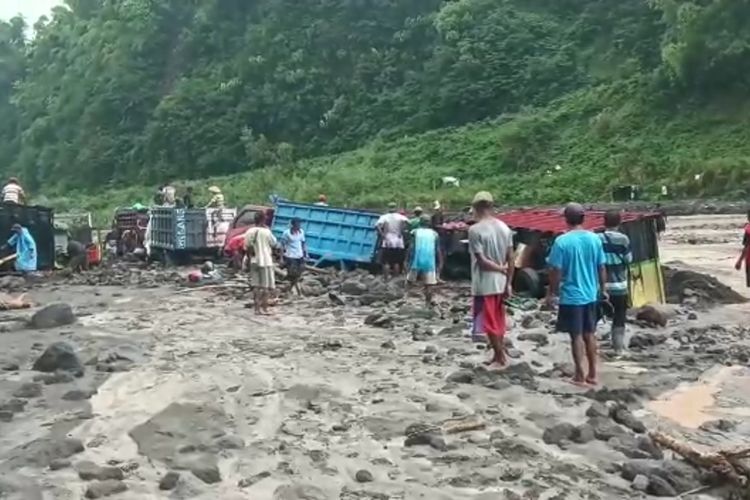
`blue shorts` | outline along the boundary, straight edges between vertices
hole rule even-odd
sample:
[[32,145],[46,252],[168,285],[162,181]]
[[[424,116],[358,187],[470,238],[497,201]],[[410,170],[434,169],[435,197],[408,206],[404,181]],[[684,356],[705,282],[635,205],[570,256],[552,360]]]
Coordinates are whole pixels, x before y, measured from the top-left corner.
[[590,304],[577,306],[565,305],[560,304],[558,313],[557,326],[557,331],[568,333],[573,337],[586,334],[594,334],[596,330],[596,326],[598,322],[598,303],[595,302]]

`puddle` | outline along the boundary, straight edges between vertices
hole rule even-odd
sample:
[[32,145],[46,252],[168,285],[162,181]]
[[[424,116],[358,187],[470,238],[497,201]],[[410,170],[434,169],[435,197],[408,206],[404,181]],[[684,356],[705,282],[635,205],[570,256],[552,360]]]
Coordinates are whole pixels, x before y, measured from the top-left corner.
[[744,367],[723,367],[711,371],[695,383],[682,385],[663,395],[660,399],[650,402],[646,407],[651,411],[660,416],[671,420],[687,428],[697,428],[705,422],[724,417],[750,416],[750,406],[744,407],[725,408],[717,406],[717,397],[721,391],[729,386],[735,388],[739,386],[750,387],[750,375]]

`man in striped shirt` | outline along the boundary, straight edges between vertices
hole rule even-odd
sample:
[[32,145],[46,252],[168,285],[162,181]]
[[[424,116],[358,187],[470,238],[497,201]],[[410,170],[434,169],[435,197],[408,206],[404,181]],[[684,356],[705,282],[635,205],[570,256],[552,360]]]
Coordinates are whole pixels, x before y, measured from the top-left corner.
[[11,203],[18,204],[25,203],[25,195],[24,191],[16,177],[11,177],[6,185],[2,188],[2,201],[5,203]]
[[605,231],[600,234],[605,252],[607,277],[606,289],[613,308],[613,317],[611,337],[613,349],[617,355],[621,354],[625,347],[625,326],[627,310],[629,305],[629,267],[632,262],[632,255],[630,241],[628,236],[619,231],[621,220],[620,212],[612,210],[605,214]]

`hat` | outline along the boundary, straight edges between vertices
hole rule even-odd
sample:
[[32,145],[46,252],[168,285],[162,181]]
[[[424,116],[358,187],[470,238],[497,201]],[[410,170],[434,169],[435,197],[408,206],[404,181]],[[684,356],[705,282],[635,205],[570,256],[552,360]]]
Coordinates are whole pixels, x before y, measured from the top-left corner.
[[210,193],[217,194],[221,193],[221,189],[219,187],[215,186],[211,186],[208,190]]
[[327,202],[327,196],[324,194],[320,194],[318,198],[319,201],[322,202]]
[[479,203],[490,203],[490,204],[494,203],[494,199],[491,193],[484,191],[480,191],[475,195],[473,200],[472,205],[475,205]]
[[418,206],[414,208],[414,212],[416,213],[420,213],[424,211],[422,207],[420,206]]
[[392,210],[395,210],[397,207],[397,203],[395,202],[389,202],[388,204],[388,208]]

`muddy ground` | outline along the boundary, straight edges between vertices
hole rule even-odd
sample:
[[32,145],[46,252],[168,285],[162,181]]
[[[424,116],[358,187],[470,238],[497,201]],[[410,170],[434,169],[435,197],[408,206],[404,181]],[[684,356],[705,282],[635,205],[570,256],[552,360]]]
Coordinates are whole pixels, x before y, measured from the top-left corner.
[[[500,499],[610,499],[676,495],[696,490],[710,480],[656,447],[643,431],[660,431],[704,449],[734,448],[750,444],[750,310],[747,304],[708,306],[693,289],[684,293],[685,303],[661,309],[668,327],[655,328],[632,319],[630,351],[622,360],[609,357],[607,340],[602,340],[602,385],[594,390],[570,385],[569,341],[551,330],[552,315],[523,300],[513,314],[511,368],[498,375],[482,368],[487,353],[467,337],[468,289],[458,282],[443,288],[436,311],[425,310],[417,294],[404,298],[401,283],[384,286],[378,278],[359,274],[307,276],[304,298],[284,298],[272,317],[257,317],[243,306],[241,282],[226,288],[185,289],[181,274],[118,269],[72,278],[46,278],[32,285],[4,278],[4,291],[26,289],[38,306],[30,311],[4,312],[0,321],[0,499],[73,499],[109,496],[120,499],[272,499],[276,500],[371,499],[489,500]],[[710,273],[743,292],[741,277],[732,270],[742,217],[673,218],[663,244],[664,260],[676,266]],[[49,344],[62,341],[74,348],[84,373],[43,374],[32,367]],[[60,302],[71,304],[76,322],[41,330],[25,323],[39,307]],[[728,491],[715,487],[682,498],[725,498]]]

